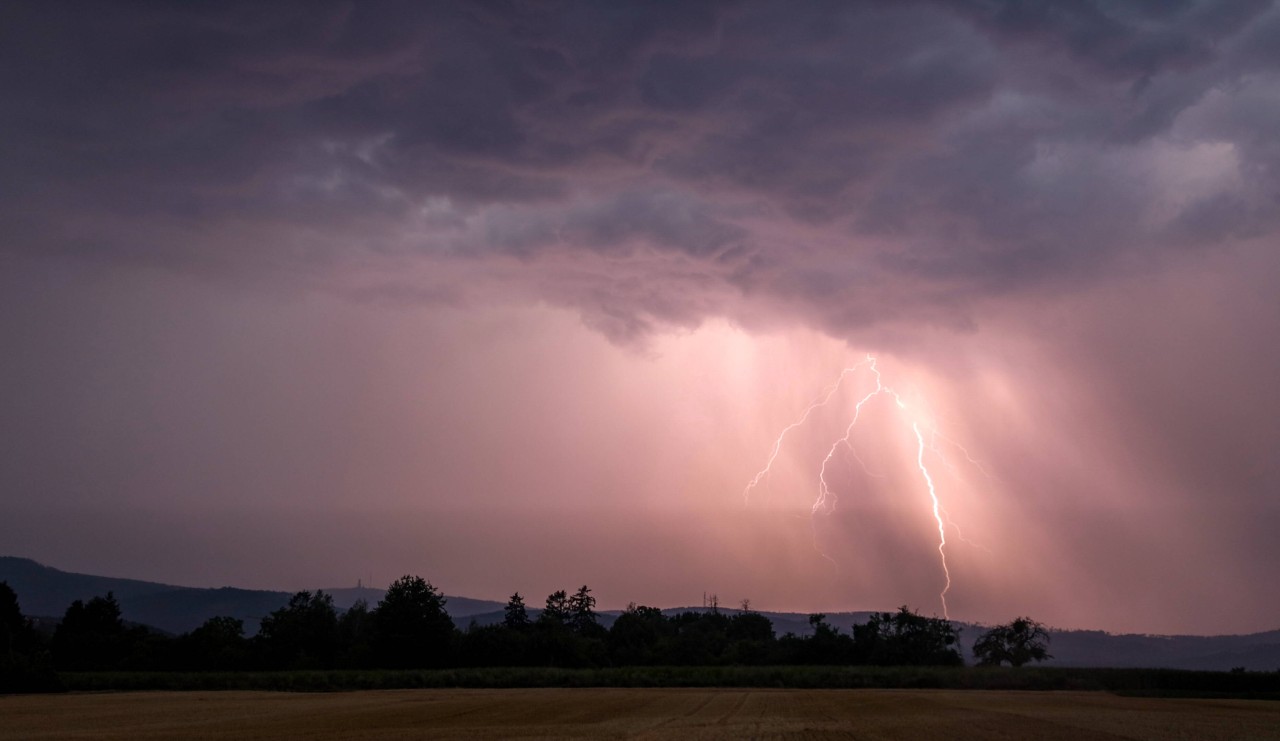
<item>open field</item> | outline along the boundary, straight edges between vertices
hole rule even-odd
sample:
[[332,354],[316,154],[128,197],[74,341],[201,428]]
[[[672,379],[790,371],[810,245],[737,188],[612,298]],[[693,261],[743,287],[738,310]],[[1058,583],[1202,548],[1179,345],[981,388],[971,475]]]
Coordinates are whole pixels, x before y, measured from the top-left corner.
[[772,739],[776,738],[929,739],[1178,739],[1280,739],[1280,704],[1271,701],[1134,698],[1095,692],[1039,692],[916,690],[627,689],[538,689],[401,690],[315,694],[256,692],[143,692],[0,697],[0,739],[316,739],[501,738]]

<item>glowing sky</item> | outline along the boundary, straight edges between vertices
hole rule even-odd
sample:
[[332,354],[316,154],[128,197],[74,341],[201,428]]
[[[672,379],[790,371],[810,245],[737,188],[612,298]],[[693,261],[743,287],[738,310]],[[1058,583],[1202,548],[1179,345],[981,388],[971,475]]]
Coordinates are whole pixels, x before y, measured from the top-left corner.
[[[591,584],[602,606],[699,604],[704,591],[769,610],[942,609],[938,537],[911,424],[946,435],[925,455],[945,514],[952,618],[997,622],[1024,613],[1055,626],[1150,632],[1239,632],[1280,628],[1280,124],[1280,7],[1270,2],[969,2],[5,3],[0,17],[0,554],[29,556],[60,568],[196,585],[304,589],[421,574],[449,593],[496,599]],[[742,488],[767,464],[776,436],[869,351],[909,411],[876,396],[827,470],[836,506],[812,516],[822,461],[875,381],[863,370],[785,438],[770,472],[747,498]]]

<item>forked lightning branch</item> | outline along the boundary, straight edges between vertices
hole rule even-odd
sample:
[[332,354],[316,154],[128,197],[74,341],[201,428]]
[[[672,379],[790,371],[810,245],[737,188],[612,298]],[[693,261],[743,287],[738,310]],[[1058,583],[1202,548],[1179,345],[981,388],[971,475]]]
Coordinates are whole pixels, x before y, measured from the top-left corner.
[[[867,405],[878,402],[890,402],[902,421],[910,430],[916,446],[914,462],[928,495],[933,520],[936,525],[938,538],[936,548],[945,583],[939,597],[944,617],[949,617],[946,597],[951,588],[951,574],[947,561],[947,525],[950,519],[940,501],[936,483],[926,458],[927,453],[937,451],[932,441],[940,437],[932,425],[923,425],[921,417],[894,388],[885,384],[874,356],[868,355],[863,361],[842,370],[834,383],[825,389],[804,411],[796,421],[786,426],[775,439],[765,465],[748,483],[743,491],[744,503],[750,505],[753,492],[766,482],[789,434],[809,421],[816,411],[831,404],[846,381],[864,369],[874,383],[874,387],[854,403],[851,418],[842,436],[833,441],[818,468],[818,494],[811,508],[811,517],[815,518],[832,514],[839,498],[828,479],[828,468],[841,452],[857,457],[852,438]],[[981,470],[981,466],[960,447],[967,459]]]

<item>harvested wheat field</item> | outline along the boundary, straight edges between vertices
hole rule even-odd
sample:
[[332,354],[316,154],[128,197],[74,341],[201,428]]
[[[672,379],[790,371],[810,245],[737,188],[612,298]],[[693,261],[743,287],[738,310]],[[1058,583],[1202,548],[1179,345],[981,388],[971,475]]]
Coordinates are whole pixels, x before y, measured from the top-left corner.
[[1100,693],[897,690],[629,689],[514,689],[506,690],[414,690],[311,694],[252,692],[148,692],[0,697],[0,739],[288,739],[531,738],[739,739],[809,738],[892,739],[1109,739],[1280,739],[1280,703],[1264,701],[1129,698]]

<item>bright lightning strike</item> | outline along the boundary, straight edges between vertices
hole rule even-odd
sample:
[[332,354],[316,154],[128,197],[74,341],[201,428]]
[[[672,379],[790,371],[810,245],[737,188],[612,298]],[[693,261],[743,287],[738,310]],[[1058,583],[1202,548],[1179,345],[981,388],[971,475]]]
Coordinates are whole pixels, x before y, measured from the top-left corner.
[[[939,500],[934,478],[925,460],[926,450],[937,454],[944,464],[951,467],[936,445],[936,440],[941,439],[960,451],[969,462],[987,475],[985,468],[957,443],[941,435],[934,426],[930,426],[928,443],[920,422],[900,395],[892,387],[885,385],[874,356],[868,355],[865,360],[842,370],[837,380],[806,408],[800,418],[783,429],[774,442],[765,466],[750,480],[743,492],[745,502],[750,503],[751,492],[770,474],[787,434],[805,423],[815,411],[828,405],[840,389],[847,376],[865,366],[874,378],[875,387],[855,403],[852,417],[842,436],[833,442],[818,470],[819,488],[818,495],[811,508],[811,517],[832,513],[838,499],[827,479],[828,466],[842,446],[857,459],[867,473],[871,475],[854,448],[851,439],[866,404],[880,396],[888,396],[909,424],[916,440],[916,463],[930,499],[932,514],[938,533],[937,549],[945,583],[939,597],[944,617],[949,618],[946,596],[953,585],[947,559],[946,525],[950,523],[959,532]],[[819,549],[824,558],[833,560]]]
[[918,441],[917,464],[927,485],[932,503],[932,513],[937,525],[939,536],[938,550],[945,579],[945,585],[939,596],[942,605],[944,618],[949,618],[946,600],[946,595],[951,587],[951,578],[947,563],[945,550],[946,540],[944,524],[939,512],[940,507],[933,479],[924,461],[925,443],[917,422],[913,421],[912,428]]
[[820,468],[819,475],[819,494],[812,508],[814,515],[820,512],[828,513],[834,508],[836,499],[826,480],[826,469],[841,445],[853,451],[849,440],[859,420],[864,405],[874,397],[883,393],[892,394],[899,407],[906,408],[896,393],[884,386],[874,357],[868,355],[866,362],[875,379],[876,388],[858,401],[855,406],[853,418],[845,430],[845,434],[832,445]]
[[[975,459],[964,446],[941,433],[935,424],[931,427],[928,446],[929,450],[936,455],[952,474],[960,475],[959,471],[949,458],[937,445],[938,440],[944,441],[953,448],[958,449],[968,462],[988,479],[995,479],[988,471],[982,461]],[[986,546],[968,539],[964,535],[960,525],[954,522],[946,508],[941,508],[941,512],[947,523],[955,532],[958,539],[970,546],[990,554],[994,552]]]
[[825,406],[840,388],[846,376],[869,362],[875,363],[869,355],[867,360],[846,368],[842,370],[835,383],[826,389],[820,397],[809,405],[800,418],[783,429],[776,439],[764,468],[756,474],[746,486],[743,493],[744,502],[749,504],[751,493],[771,471],[772,466],[776,459],[786,436],[789,432],[805,423],[815,410]]

